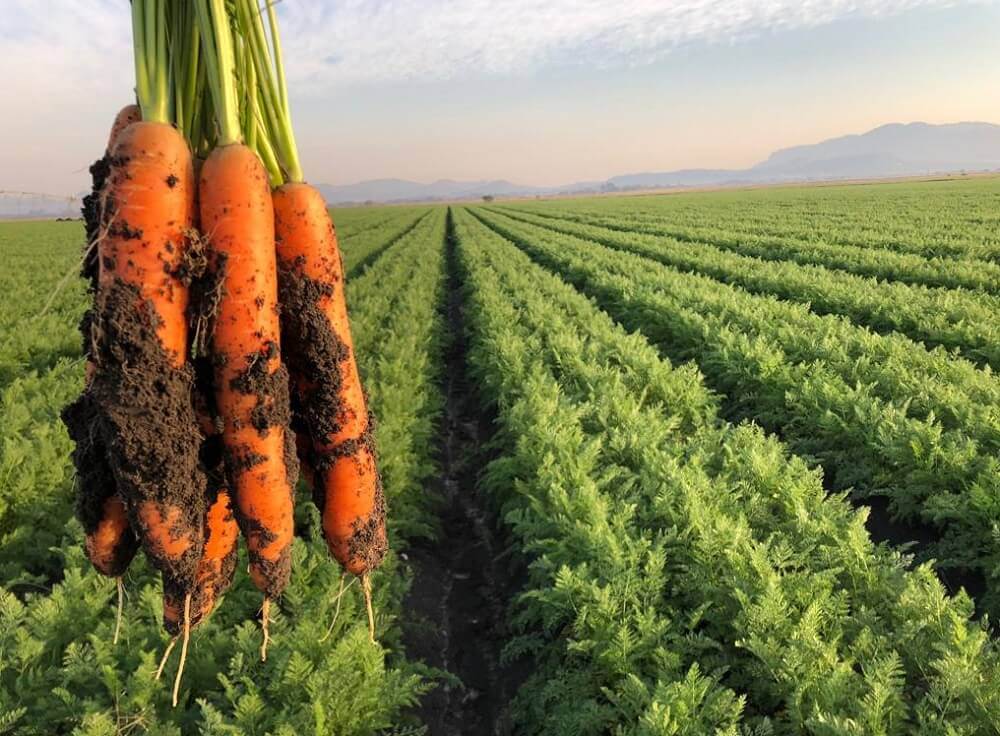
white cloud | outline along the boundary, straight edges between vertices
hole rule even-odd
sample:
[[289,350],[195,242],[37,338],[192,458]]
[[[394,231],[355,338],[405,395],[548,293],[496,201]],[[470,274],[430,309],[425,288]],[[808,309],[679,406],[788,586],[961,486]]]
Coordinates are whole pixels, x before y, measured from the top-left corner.
[[846,17],[872,17],[899,13],[916,7],[957,5],[959,0],[435,0],[346,0],[325,3],[318,0],[285,0],[280,4],[290,74],[297,82],[318,84],[471,78],[481,75],[521,75],[549,65],[622,66],[641,65],[655,60],[682,44],[695,42],[726,43],[769,31],[816,26]]

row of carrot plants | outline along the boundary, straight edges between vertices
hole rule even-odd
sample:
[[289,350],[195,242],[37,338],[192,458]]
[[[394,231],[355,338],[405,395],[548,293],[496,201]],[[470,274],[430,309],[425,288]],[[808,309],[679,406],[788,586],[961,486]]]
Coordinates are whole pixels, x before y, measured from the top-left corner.
[[[258,625],[252,618],[260,597],[245,577],[228,593],[228,603],[193,633],[180,706],[171,709],[169,687],[154,677],[167,639],[160,624],[162,595],[157,577],[144,562],[136,561],[126,579],[125,618],[119,643],[114,644],[114,583],[92,572],[80,546],[81,531],[68,506],[69,489],[52,487],[61,502],[49,507],[57,539],[46,552],[65,570],[61,581],[51,586],[0,584],[0,729],[20,734],[76,733],[85,736],[136,732],[171,735],[186,733],[267,734],[326,733],[363,734],[392,729],[399,734],[419,731],[406,712],[432,683],[433,673],[403,656],[398,621],[408,577],[396,554],[413,536],[434,534],[434,525],[423,485],[435,468],[430,438],[440,407],[438,346],[444,326],[438,312],[443,288],[444,212],[439,210],[427,216],[348,287],[356,345],[379,424],[375,435],[382,452],[385,489],[392,512],[390,535],[393,551],[373,580],[379,644],[371,643],[360,585],[343,583],[336,566],[330,566],[315,507],[299,498],[294,549],[295,574],[279,606],[271,608],[273,643],[266,662],[260,662]],[[73,391],[83,376],[79,360],[62,379]],[[16,553],[4,543],[3,565],[16,566]],[[45,498],[44,478],[31,481],[38,499]],[[400,294],[391,304],[384,301],[386,291]]]
[[403,222],[411,222],[421,215],[426,213],[426,207],[416,206],[387,208],[349,208],[338,210],[336,215],[338,232],[341,247],[344,248],[354,243],[355,239],[374,230],[384,230],[396,224]]
[[763,235],[751,232],[731,231],[718,227],[692,228],[658,217],[649,218],[632,213],[619,217],[596,216],[571,212],[544,212],[553,219],[564,219],[645,236],[667,237],[679,242],[701,247],[709,246],[724,251],[765,260],[822,266],[852,274],[917,285],[974,289],[995,293],[1000,292],[1000,264],[980,259],[958,259],[882,250],[863,244],[826,243],[816,238],[802,239],[780,235]]
[[860,276],[825,267],[735,253],[708,243],[693,243],[659,235],[652,235],[624,228],[541,217],[504,207],[505,214],[523,221],[639,254],[686,272],[699,273],[742,288],[752,293],[770,294],[785,300],[806,304],[817,314],[839,314],[879,332],[896,331],[929,345],[955,349],[971,360],[1000,370],[1000,297],[961,289],[933,288]]
[[398,215],[373,227],[359,232],[355,235],[346,239],[342,249],[345,271],[348,278],[356,278],[395,243],[414,230],[419,223],[428,215],[428,209],[414,210],[407,209],[402,217]]
[[696,360],[711,386],[725,396],[728,417],[752,418],[768,429],[779,431],[798,453],[823,464],[830,487],[885,495],[897,517],[937,525],[941,539],[930,549],[943,565],[974,570],[983,575],[987,589],[980,602],[986,610],[996,610],[1000,588],[1000,540],[994,530],[1000,525],[1000,462],[997,458],[1000,435],[998,379],[971,364],[922,347],[900,336],[879,336],[841,319],[812,315],[806,307],[757,296],[704,277],[684,273],[642,257],[491,213],[476,211],[479,218],[594,297],[629,329],[642,331],[673,357]]
[[997,235],[996,178],[961,181],[923,182],[889,184],[775,188],[657,196],[647,196],[554,203],[543,207],[561,211],[622,217],[669,223],[697,237],[708,236],[720,231],[737,236],[759,236],[799,244],[820,243],[849,246],[934,258],[1000,262],[1000,239]]
[[[787,357],[799,362],[823,360],[848,381],[871,385],[875,394],[889,401],[907,402],[909,416],[920,418],[937,417],[947,429],[962,429],[989,450],[997,446],[1000,436],[996,407],[1000,405],[1000,379],[993,373],[941,350],[931,350],[899,334],[878,334],[837,315],[815,315],[806,305],[791,303],[765,295],[756,295],[707,277],[684,272],[631,253],[622,253],[624,258],[641,267],[634,276],[653,288],[672,291],[682,287],[706,314],[722,315],[747,336],[767,335],[776,338]],[[525,235],[576,243],[584,247],[595,246],[603,253],[621,252],[590,240],[513,220],[506,215],[489,214],[496,221]]]
[[718,421],[717,402],[690,364],[673,368],[643,337],[627,333],[563,280],[539,267],[504,238],[462,209],[453,218],[465,292],[471,368],[485,400],[497,411],[499,457],[485,469],[482,487],[496,503],[528,563],[525,589],[512,608],[513,623],[521,633],[509,644],[508,656],[530,651],[537,662],[534,674],[520,690],[514,710],[520,732],[533,734],[796,733],[993,733],[1000,699],[1000,664],[993,642],[970,618],[972,604],[966,597],[948,598],[930,567],[907,570],[901,556],[869,540],[864,517],[841,496],[826,496],[819,474],[754,425],[734,427]]

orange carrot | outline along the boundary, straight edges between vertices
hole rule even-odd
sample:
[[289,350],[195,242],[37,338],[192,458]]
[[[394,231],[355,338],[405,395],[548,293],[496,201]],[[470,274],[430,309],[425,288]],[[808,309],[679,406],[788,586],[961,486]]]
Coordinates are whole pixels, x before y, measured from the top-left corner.
[[114,120],[109,136],[106,153],[110,155],[114,148],[122,132],[130,125],[142,120],[141,112],[139,106],[135,104],[130,104],[125,106],[119,111]]
[[112,495],[104,500],[101,518],[93,532],[87,534],[85,540],[85,549],[89,560],[100,573],[109,577],[118,577],[122,575],[130,562],[137,548],[137,542],[129,524],[124,503],[116,496]]
[[82,214],[84,219],[87,244],[82,269],[83,276],[95,287],[97,283],[98,265],[95,241],[100,237],[105,218],[102,203],[104,186],[110,170],[111,160],[111,153],[121,133],[130,125],[141,120],[141,111],[137,105],[131,104],[123,107],[117,114],[110,129],[108,142],[103,156],[92,164],[90,168],[92,179],[92,190],[83,200]]
[[355,358],[344,291],[344,276],[335,234],[323,197],[315,188],[303,183],[288,183],[273,192],[276,238],[283,309],[283,335],[293,382],[297,419],[308,428],[315,460],[314,494],[322,512],[324,534],[332,554],[349,572],[364,576],[380,564],[387,548],[384,495],[376,461],[369,414]]
[[266,173],[255,152],[241,144],[235,143],[216,148],[203,165],[200,181],[200,208],[202,229],[208,243],[210,265],[224,292],[215,315],[211,343],[215,373],[216,404],[222,421],[227,473],[236,503],[237,518],[248,545],[252,580],[268,599],[281,595],[290,577],[293,530],[293,484],[298,473],[289,421],[287,369],[281,363],[272,201]]
[[91,389],[116,483],[149,558],[173,583],[189,591],[195,582],[198,561],[201,556],[204,476],[197,463],[199,436],[191,399],[193,372],[187,363],[188,341],[187,319],[188,289],[182,276],[193,214],[194,183],[191,156],[183,136],[167,123],[142,121],[130,125],[121,133],[111,155],[112,166],[105,191],[109,228],[98,244],[100,266],[92,340],[95,369]]
[[[193,628],[210,614],[217,600],[231,585],[235,571],[239,530],[234,516],[228,489],[224,487],[218,490],[215,500],[210,504],[205,519],[205,543],[197,574],[196,586],[191,599],[191,619],[190,624]],[[176,635],[181,632],[184,603],[184,592],[164,587],[164,624],[169,633]]]

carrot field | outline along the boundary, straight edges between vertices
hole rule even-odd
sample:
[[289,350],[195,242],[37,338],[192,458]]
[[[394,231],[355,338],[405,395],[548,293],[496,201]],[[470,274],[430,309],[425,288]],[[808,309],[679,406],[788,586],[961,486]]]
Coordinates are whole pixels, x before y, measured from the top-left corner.
[[0,734],[497,734],[967,735],[1000,733],[1000,656],[994,626],[1000,606],[1000,180],[981,179],[334,210],[356,351],[372,412],[388,507],[390,555],[373,576],[377,641],[370,641],[361,586],[330,564],[318,512],[301,491],[296,506],[292,582],[271,609],[270,653],[259,660],[259,592],[241,574],[214,615],[194,630],[178,707],[156,672],[168,637],[162,628],[162,582],[139,557],[127,572],[121,638],[114,644],[116,585],[88,566],[74,509],[73,447],[59,414],[84,385],[84,361],[78,325],[89,298],[79,272],[84,233],[80,222],[3,222],[0,232]]

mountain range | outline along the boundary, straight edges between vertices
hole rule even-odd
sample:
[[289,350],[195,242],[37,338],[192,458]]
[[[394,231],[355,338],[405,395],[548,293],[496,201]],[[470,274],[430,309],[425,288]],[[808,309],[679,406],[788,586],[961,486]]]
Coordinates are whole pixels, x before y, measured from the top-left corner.
[[331,204],[472,199],[483,197],[536,196],[679,187],[702,187],[911,176],[964,171],[974,172],[1000,170],[1000,125],[978,122],[967,122],[939,125],[915,122],[907,124],[895,123],[884,125],[862,134],[841,136],[813,144],[796,146],[775,151],[765,160],[747,169],[690,169],[626,174],[599,181],[576,182],[554,187],[522,185],[503,180],[464,181],[440,180],[428,184],[398,179],[377,179],[346,185],[320,185],[320,189]]
[[[812,144],[796,146],[775,151],[765,160],[747,169],[692,169],[624,174],[601,181],[581,181],[553,187],[523,185],[503,180],[460,181],[445,180],[423,183],[399,179],[379,179],[344,185],[318,185],[329,204],[346,204],[465,200],[485,197],[544,196],[669,188],[702,187],[914,176],[961,171],[976,172],[1000,170],[1000,125],[981,122],[967,122],[939,125],[915,122],[886,124],[860,135],[847,135]],[[80,205],[28,197],[0,198],[0,217],[49,216],[74,216]]]

